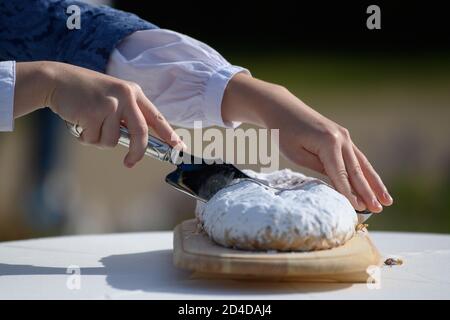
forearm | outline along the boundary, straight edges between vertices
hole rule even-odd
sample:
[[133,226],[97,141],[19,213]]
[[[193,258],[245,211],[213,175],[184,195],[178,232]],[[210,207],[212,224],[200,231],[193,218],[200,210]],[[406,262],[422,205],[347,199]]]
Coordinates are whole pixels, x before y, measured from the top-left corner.
[[235,121],[258,125],[259,126],[269,128],[279,128],[281,123],[290,124],[287,118],[298,117],[306,119],[312,116],[317,117],[323,117],[292,94],[285,88],[281,86],[263,81],[244,74],[237,74],[230,81],[224,93],[222,104],[222,116],[225,121]]
[[40,61],[38,62],[24,62],[16,64],[16,81],[14,91],[14,118],[20,117],[42,107],[49,105],[50,97],[53,86],[53,66],[57,63],[53,62]]

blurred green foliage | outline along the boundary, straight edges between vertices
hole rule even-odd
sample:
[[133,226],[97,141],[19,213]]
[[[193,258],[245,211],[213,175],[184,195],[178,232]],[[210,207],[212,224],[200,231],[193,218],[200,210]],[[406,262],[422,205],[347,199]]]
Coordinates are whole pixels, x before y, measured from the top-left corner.
[[389,186],[395,201],[393,206],[385,209],[380,217],[373,216],[369,221],[370,229],[390,231],[438,232],[443,233],[450,233],[450,181],[443,183],[435,183],[430,186],[424,179],[408,177],[396,177],[390,181]]
[[363,54],[341,53],[277,52],[239,52],[234,51],[224,55],[234,64],[241,65],[250,69],[253,76],[284,85],[296,93],[307,93],[311,94],[321,92],[331,93],[345,89],[358,90],[371,89],[380,84],[384,86],[391,85],[399,89],[405,86],[409,88],[416,88],[422,90],[434,90],[443,89],[449,91],[450,85],[450,52],[434,52],[411,55],[382,53],[367,53]]

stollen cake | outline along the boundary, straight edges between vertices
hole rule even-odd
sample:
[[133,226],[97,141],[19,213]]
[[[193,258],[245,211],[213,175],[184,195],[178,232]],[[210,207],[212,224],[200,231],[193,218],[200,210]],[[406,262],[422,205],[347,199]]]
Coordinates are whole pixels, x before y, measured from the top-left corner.
[[286,169],[269,173],[258,173],[248,170],[244,170],[247,175],[266,181],[277,189],[269,188],[257,183],[246,180],[236,180],[229,186],[221,190],[206,203],[197,202],[196,216],[202,228],[211,239],[222,246],[246,250],[308,251],[328,249],[342,245],[354,235],[355,227],[358,223],[357,214],[348,200],[332,188],[318,180],[290,170]]

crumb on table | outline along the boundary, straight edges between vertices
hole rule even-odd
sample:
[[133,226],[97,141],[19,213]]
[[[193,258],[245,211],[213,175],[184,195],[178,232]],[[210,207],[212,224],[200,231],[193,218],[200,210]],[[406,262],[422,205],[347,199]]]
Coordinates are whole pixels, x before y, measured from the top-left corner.
[[384,265],[391,266],[397,265],[401,265],[403,264],[403,260],[399,258],[394,258],[390,257],[392,258],[388,258],[384,261]]

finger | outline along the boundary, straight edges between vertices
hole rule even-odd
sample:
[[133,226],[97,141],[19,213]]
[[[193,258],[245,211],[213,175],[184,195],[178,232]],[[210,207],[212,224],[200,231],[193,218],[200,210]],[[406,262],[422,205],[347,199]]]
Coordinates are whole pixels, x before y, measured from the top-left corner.
[[342,154],[341,146],[339,145],[337,146],[320,157],[324,166],[326,174],[328,175],[336,189],[341,193],[348,199],[355,209],[361,211],[365,210],[365,206],[363,202],[358,200],[357,196],[353,192],[349,180],[348,173],[347,173]]
[[87,124],[80,124],[80,125],[83,129],[82,133],[80,135],[79,139],[83,144],[90,145],[97,145],[100,139],[101,122],[99,121],[92,121],[91,123]]
[[382,211],[382,207],[369,184],[366,179],[362,171],[361,166],[353,150],[352,146],[349,144],[343,146],[343,156],[346,168],[349,175],[350,181],[353,188],[357,193],[359,197],[363,200],[367,208],[371,211],[377,213]]
[[130,143],[129,150],[124,160],[124,164],[129,168],[133,167],[144,155],[147,147],[148,139],[148,127],[144,117],[141,112],[137,104],[133,101],[130,105],[124,108],[123,118],[126,124],[130,138]]
[[142,91],[139,91],[137,95],[137,102],[147,123],[155,132],[159,137],[173,147],[180,145],[184,148],[186,148],[185,144],[181,140],[180,138],[173,129],[164,117],[145,95]]
[[103,147],[110,148],[115,147],[119,141],[120,135],[120,118],[117,113],[111,114],[105,119],[101,128],[100,138],[99,145]]
[[388,206],[392,205],[393,200],[388,191],[377,172],[375,170],[366,157],[354,144],[353,149],[358,160],[361,165],[362,170],[369,184],[376,195],[381,204]]

